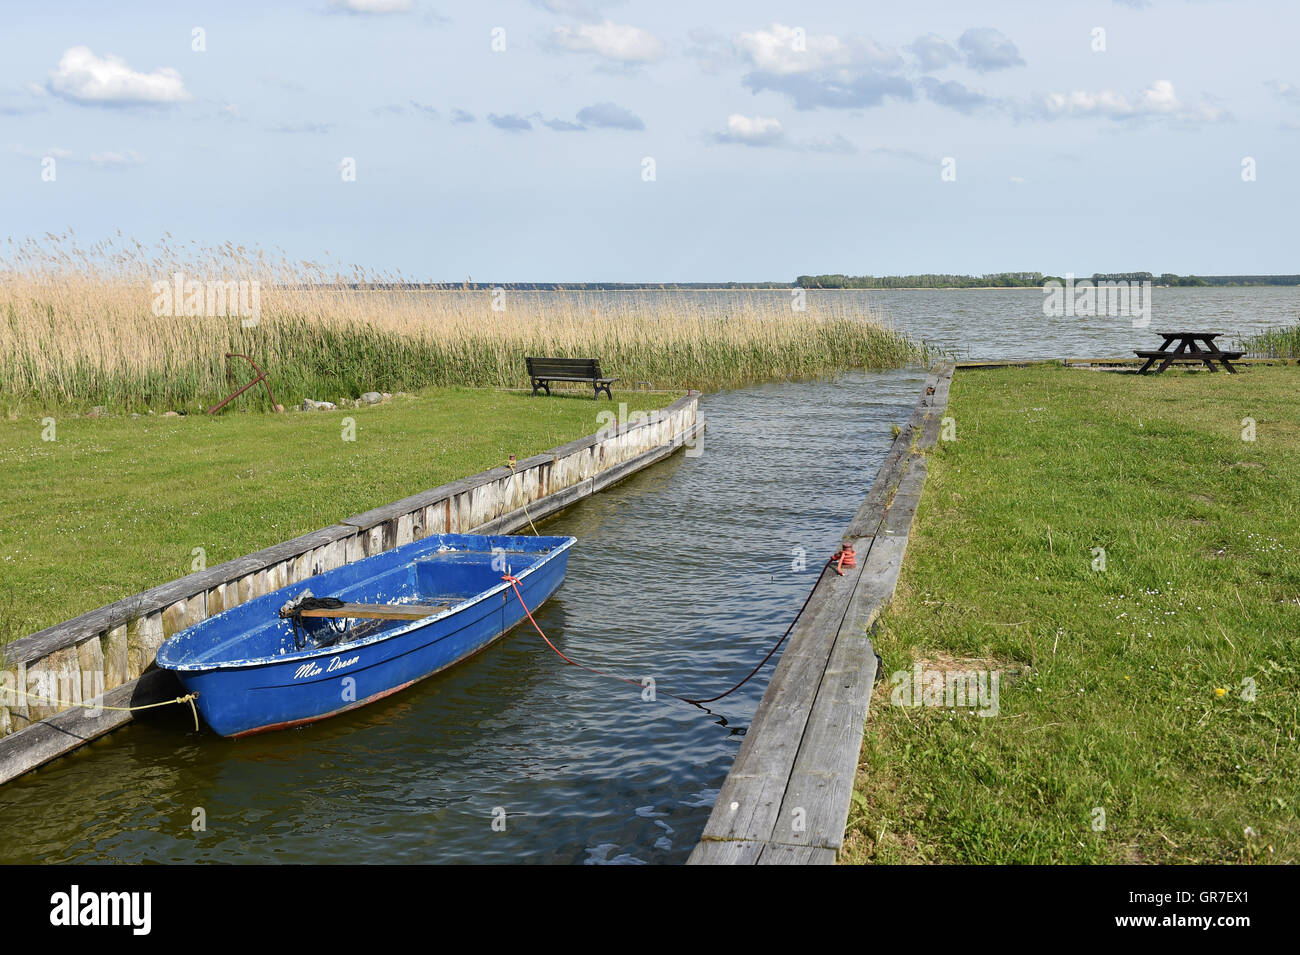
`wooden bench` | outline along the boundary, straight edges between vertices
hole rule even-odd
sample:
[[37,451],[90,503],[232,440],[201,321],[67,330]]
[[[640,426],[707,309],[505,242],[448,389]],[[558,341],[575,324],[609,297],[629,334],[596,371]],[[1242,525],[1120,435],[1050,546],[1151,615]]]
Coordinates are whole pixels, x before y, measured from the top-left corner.
[[620,379],[602,377],[599,361],[594,359],[551,358],[526,357],[527,368],[532,384],[532,395],[536,396],[542,388],[549,397],[551,393],[549,383],[555,381],[591,382],[594,391],[593,398],[598,401],[600,392],[604,391],[612,402],[611,384]]

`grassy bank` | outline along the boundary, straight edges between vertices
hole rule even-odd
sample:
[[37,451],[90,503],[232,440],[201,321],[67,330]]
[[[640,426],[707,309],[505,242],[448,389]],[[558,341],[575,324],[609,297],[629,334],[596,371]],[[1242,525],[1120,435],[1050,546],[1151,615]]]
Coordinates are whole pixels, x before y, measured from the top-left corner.
[[876,643],[888,677],[919,662],[925,671],[1001,671],[998,715],[940,707],[891,705],[893,682],[879,683],[868,721],[846,854],[854,862],[1057,863],[1295,861],[1300,851],[1300,643],[1300,367],[1247,367],[1238,376],[1181,371],[1146,377],[1041,367],[957,372],[949,408],[958,438],[936,449],[894,604],[882,619]]
[[[191,572],[200,547],[208,566],[328,525],[354,514],[504,463],[509,453],[524,457],[598,430],[607,423],[596,416],[618,406],[576,397],[531,398],[526,394],[466,389],[435,389],[356,410],[275,415],[244,414],[53,419],[53,440],[43,440],[51,425],[36,417],[0,422],[0,597],[0,643]],[[678,395],[651,393],[629,397],[630,410],[664,407]],[[355,421],[355,441],[344,440],[345,417]]]
[[[757,381],[814,377],[853,367],[891,367],[919,359],[923,351],[870,312],[837,302],[809,303],[803,311],[786,291],[742,293],[722,305],[683,295],[400,289],[349,291],[325,283],[402,283],[405,277],[279,261],[239,248],[149,250],[128,243],[97,246],[85,250],[58,239],[16,245],[0,258],[0,405],[17,414],[49,408],[141,410],[197,410],[229,393],[224,354],[247,353],[267,371],[278,401],[288,406],[308,398],[332,400],[374,390],[393,392],[431,386],[517,386],[526,382],[525,355],[598,357],[606,374],[622,378],[626,386],[721,388]],[[209,293],[240,281],[258,283],[256,324],[232,312],[235,288],[208,303]],[[172,293],[176,273],[195,285],[196,295]],[[269,403],[263,392],[240,399],[249,407],[263,408]],[[234,373],[240,383],[252,378],[247,364],[239,360]]]

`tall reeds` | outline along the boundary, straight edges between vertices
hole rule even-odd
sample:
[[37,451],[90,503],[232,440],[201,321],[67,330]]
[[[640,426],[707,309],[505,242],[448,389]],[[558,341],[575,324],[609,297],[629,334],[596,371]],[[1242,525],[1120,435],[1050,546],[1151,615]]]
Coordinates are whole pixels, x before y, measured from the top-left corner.
[[1300,358],[1300,324],[1267,329],[1260,333],[1242,340],[1239,345],[1247,352],[1248,357],[1273,358]]
[[[454,287],[416,289],[401,275],[291,261],[229,244],[209,249],[167,241],[153,248],[122,238],[83,248],[70,236],[49,235],[40,240],[10,241],[0,256],[0,400],[11,408],[24,405],[192,410],[213,403],[232,390],[224,357],[227,352],[248,354],[267,371],[277,399],[288,406],[307,397],[332,400],[369,390],[396,391],[431,385],[518,386],[526,384],[524,355],[598,357],[606,374],[620,377],[626,386],[721,388],[764,380],[816,377],[852,367],[888,367],[922,359],[924,350],[859,305],[810,299],[800,311],[787,291],[730,292],[707,296],[670,292],[489,291]],[[178,272],[183,283],[214,286],[244,282],[257,284],[257,316],[236,315],[233,300],[213,314],[211,293],[201,314],[186,314],[184,296],[171,295]],[[241,407],[266,408],[265,392],[240,398]],[[237,363],[233,384],[250,380],[247,364]]]

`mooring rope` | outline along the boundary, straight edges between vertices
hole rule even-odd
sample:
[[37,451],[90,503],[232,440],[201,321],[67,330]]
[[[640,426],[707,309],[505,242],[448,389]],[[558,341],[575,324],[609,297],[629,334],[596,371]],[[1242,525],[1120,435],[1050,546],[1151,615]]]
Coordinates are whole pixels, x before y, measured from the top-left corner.
[[123,707],[55,699],[38,696],[16,688],[0,691],[0,695],[10,692],[19,694],[28,699],[55,705],[122,712],[131,712],[182,703],[189,703],[195,723],[195,731],[199,729],[197,711],[193,701],[197,698],[198,693],[190,693],[172,700],[149,704]]
[[515,456],[511,454],[507,462],[519,487],[523,509],[529,525],[535,536],[541,536],[532,521],[526,505],[526,495],[522,486],[522,482],[517,473]]
[[[827,570],[834,566],[839,574],[843,576],[842,567],[855,567],[855,555],[852,547],[845,545],[824,564],[806,599],[781,637],[754,669],[740,681],[721,694],[707,699],[696,699],[680,696],[655,686],[655,692],[698,707],[723,699],[742,687],[762,669],[787,639],[805,610]],[[641,688],[645,687],[644,683],[578,662],[565,655],[549,639],[535,620],[523,597],[519,587],[520,579],[510,574],[505,574],[501,578],[510,583],[529,621],[549,647],[566,663],[599,675],[609,677]]]

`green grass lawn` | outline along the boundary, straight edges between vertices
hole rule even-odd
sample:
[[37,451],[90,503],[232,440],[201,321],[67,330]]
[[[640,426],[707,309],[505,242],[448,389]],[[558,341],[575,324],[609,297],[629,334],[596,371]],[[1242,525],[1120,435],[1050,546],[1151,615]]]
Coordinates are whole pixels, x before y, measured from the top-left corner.
[[[520,459],[600,429],[599,412],[618,411],[618,404],[573,396],[532,398],[526,393],[444,387],[358,409],[277,415],[228,411],[218,416],[54,417],[54,441],[42,440],[48,426],[36,417],[0,423],[0,644],[191,571],[200,547],[209,566],[326,526],[354,514],[498,465],[512,452]],[[664,407],[680,393],[633,393],[618,396],[634,410]],[[355,441],[344,440],[344,418],[355,421]]]
[[876,640],[887,678],[920,662],[925,670],[1000,670],[999,713],[981,717],[968,709],[891,704],[892,683],[881,682],[873,695],[844,857],[851,862],[1064,863],[1296,861],[1300,839],[1300,367],[1247,367],[1238,375],[1175,371],[1149,377],[1043,367],[957,371],[949,407],[957,438],[936,448],[894,603],[882,618]]

